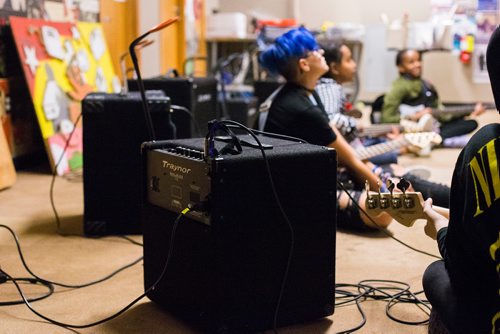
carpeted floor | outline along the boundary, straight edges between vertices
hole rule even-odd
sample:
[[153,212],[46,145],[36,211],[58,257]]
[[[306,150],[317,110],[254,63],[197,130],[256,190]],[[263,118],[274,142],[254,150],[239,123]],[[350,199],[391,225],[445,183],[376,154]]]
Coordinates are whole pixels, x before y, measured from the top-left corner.
[[[46,279],[68,284],[79,284],[98,279],[131,262],[142,256],[142,248],[122,238],[114,237],[95,239],[82,237],[83,192],[82,181],[57,178],[54,193],[55,204],[61,221],[61,230],[73,236],[64,236],[57,233],[56,221],[50,204],[49,193],[51,178],[47,166],[41,166],[33,170],[19,171],[16,185],[0,192],[0,224],[9,226],[19,237],[24,258],[32,272]],[[354,284],[364,280],[393,280],[407,283],[413,293],[422,290],[421,277],[424,270],[435,258],[414,251],[380,232],[367,234],[338,231],[337,235],[336,282]],[[37,312],[56,321],[77,325],[93,323],[110,316],[124,307],[144,292],[142,261],[105,282],[81,289],[59,288],[48,298],[31,304]],[[165,312],[145,297],[118,318],[87,329],[67,329],[51,324],[32,313],[25,305],[0,306],[0,333],[147,333],[198,333],[194,329]],[[335,333],[345,331],[360,324],[362,317],[356,305],[352,303],[336,308],[334,315],[317,321],[279,329],[279,333]],[[366,323],[359,333],[427,333],[427,325],[406,325],[390,319],[386,313],[387,301],[368,300],[361,300],[360,306],[366,317]],[[429,157],[404,156],[399,159],[404,166],[425,165],[432,171],[431,179],[449,185],[455,160],[459,153],[459,149],[434,149]],[[438,251],[434,241],[425,236],[423,231],[424,221],[418,220],[412,228],[407,228],[395,222],[387,229],[393,236],[415,248],[437,255]],[[30,276],[23,267],[13,239],[9,232],[2,228],[0,232],[0,267],[14,278]],[[399,303],[390,310],[392,316],[407,322],[426,321],[427,315],[415,305]],[[20,299],[12,283],[0,284],[0,302]],[[500,120],[497,111],[492,111],[480,116],[481,125]],[[22,289],[31,296],[44,293],[45,289],[29,284],[23,284]],[[133,240],[141,242],[141,236],[132,236]]]

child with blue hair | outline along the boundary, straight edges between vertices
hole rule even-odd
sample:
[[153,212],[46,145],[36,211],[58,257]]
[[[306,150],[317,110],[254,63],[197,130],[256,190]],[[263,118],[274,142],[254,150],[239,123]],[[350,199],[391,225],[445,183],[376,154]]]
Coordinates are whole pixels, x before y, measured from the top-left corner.
[[[301,138],[309,143],[334,148],[337,152],[339,167],[343,168],[348,172],[339,174],[339,179],[343,180],[346,185],[352,185],[352,195],[355,201],[364,209],[366,194],[363,189],[366,180],[372,190],[379,190],[380,185],[384,191],[385,184],[371,169],[371,163],[366,163],[360,160],[353,149],[334,126],[330,126],[328,117],[315,89],[318,79],[330,69],[323,56],[323,51],[318,45],[313,35],[305,28],[297,28],[289,31],[279,37],[260,55],[259,60],[263,67],[272,73],[280,74],[286,79],[286,83],[276,95],[271,105],[263,127],[265,131]],[[366,216],[362,215],[346,193],[339,189],[337,197],[337,222],[339,226],[356,229],[364,229],[375,226]],[[441,186],[436,193],[429,194],[435,199],[434,203],[447,206],[449,194],[447,187]],[[393,219],[388,214],[383,213],[375,218],[376,225],[380,227],[387,227]],[[435,191],[436,187],[427,187],[429,193]],[[422,188],[428,186],[430,182],[421,180],[424,184]],[[410,180],[415,187],[414,180]]]

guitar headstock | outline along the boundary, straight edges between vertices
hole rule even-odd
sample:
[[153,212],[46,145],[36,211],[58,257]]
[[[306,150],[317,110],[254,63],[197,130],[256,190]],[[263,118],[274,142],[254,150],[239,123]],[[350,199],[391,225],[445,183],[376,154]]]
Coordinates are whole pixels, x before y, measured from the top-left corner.
[[415,133],[408,133],[404,134],[404,137],[411,145],[416,147],[422,149],[432,144],[437,145],[441,143],[442,142],[442,138],[438,133],[434,132],[419,132]]
[[417,192],[408,192],[404,190],[402,193],[391,192],[395,185],[392,183],[392,189],[389,185],[390,192],[376,192],[367,190],[367,197],[365,201],[365,206],[366,210],[370,215],[377,216],[382,212],[386,212],[394,219],[403,225],[409,227],[411,227],[417,219],[425,218],[423,211],[423,205],[424,201],[421,193]]

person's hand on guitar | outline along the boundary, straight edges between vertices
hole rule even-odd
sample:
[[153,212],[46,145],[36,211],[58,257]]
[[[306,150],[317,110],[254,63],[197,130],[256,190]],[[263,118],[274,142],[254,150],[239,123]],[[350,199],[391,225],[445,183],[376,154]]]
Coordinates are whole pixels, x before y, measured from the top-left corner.
[[435,240],[437,237],[437,233],[440,229],[448,226],[448,219],[433,209],[432,204],[432,198],[428,198],[424,203],[423,212],[427,220],[427,223],[424,229],[426,235]]
[[418,122],[422,116],[426,114],[431,114],[432,116],[432,108],[428,107],[425,108],[409,116],[408,118],[413,121]]

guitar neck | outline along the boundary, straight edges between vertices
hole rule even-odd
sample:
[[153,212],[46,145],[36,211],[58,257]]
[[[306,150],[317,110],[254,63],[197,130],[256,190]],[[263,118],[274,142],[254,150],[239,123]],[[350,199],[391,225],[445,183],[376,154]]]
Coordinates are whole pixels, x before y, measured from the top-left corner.
[[398,139],[364,147],[359,147],[355,149],[355,153],[356,152],[359,159],[364,160],[386,153],[391,152],[398,149],[410,145],[409,141],[404,138],[400,138]]
[[[473,105],[464,105],[452,106],[448,106],[443,109],[439,109],[433,108],[432,111],[433,116],[437,117],[444,114],[451,114],[457,117],[469,115],[475,110],[475,104]],[[496,107],[495,105],[487,103],[483,104],[483,105],[485,109],[495,109]]]
[[382,124],[373,124],[365,128],[363,128],[362,132],[359,134],[362,136],[369,136],[374,137],[383,135],[392,132],[393,128],[396,127],[401,130],[401,128],[400,124],[396,123],[384,123]]

